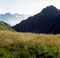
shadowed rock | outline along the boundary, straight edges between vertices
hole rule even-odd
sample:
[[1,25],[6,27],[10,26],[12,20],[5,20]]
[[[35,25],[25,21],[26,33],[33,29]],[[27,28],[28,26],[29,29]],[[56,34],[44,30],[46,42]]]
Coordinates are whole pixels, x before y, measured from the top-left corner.
[[53,6],[49,6],[45,8],[39,13],[38,14],[28,18],[28,19],[21,21],[22,22],[12,27],[14,29],[19,32],[27,32],[40,33],[52,33],[53,34],[60,33],[60,12],[57,10],[58,9]]

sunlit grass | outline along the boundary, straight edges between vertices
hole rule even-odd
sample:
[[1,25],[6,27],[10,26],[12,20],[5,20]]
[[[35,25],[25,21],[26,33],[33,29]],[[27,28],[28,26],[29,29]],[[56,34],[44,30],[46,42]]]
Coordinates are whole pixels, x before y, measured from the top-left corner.
[[[6,53],[8,52],[10,55],[12,56],[12,58],[18,57],[20,55],[20,57],[22,57],[21,55],[21,53],[23,53],[23,55],[24,57],[23,58],[25,58],[25,56],[28,58],[31,57],[34,58],[35,57],[35,58],[38,58],[37,55],[40,57],[43,57],[43,58],[45,57],[48,58],[48,54],[51,56],[53,55],[53,58],[58,57],[59,58],[58,56],[54,56],[57,55],[56,53],[58,53],[58,55],[60,55],[59,53],[60,53],[60,34],[53,35],[53,34],[34,34],[34,33],[22,33],[20,32],[19,34],[18,32],[10,32],[10,31],[0,31],[0,48],[3,48],[5,51],[8,51]],[[14,53],[14,55],[11,55],[11,50]],[[41,54],[44,54],[43,56],[41,56]],[[26,55],[24,55],[26,51]],[[47,53],[47,56],[45,55]],[[32,53],[32,55],[30,53]],[[17,54],[19,54],[18,56]],[[9,58],[10,56],[8,57]],[[19,52],[19,51],[21,51]],[[20,53],[20,52],[22,52]],[[51,55],[51,54],[53,54]],[[36,55],[34,56],[34,55]],[[21,49],[22,49],[22,50]],[[17,53],[17,54],[16,54]],[[37,54],[36,54],[37,53]],[[16,55],[15,54],[16,54]],[[14,56],[15,55],[15,56]],[[28,55],[28,56],[27,56]],[[39,55],[40,55],[40,56]],[[14,57],[13,56],[14,56]]]

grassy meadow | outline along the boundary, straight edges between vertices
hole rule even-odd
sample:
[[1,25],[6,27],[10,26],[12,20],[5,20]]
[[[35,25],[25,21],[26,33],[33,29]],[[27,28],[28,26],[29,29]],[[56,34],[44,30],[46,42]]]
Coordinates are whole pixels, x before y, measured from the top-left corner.
[[27,33],[22,33],[7,31],[0,31],[0,58],[60,58],[60,34],[52,35],[54,34],[41,34]]

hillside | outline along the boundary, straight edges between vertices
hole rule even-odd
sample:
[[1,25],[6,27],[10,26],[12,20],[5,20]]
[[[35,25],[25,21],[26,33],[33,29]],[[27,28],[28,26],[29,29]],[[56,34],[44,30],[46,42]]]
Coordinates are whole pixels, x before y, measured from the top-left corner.
[[0,30],[4,30],[3,31],[5,30],[14,31],[10,26],[10,25],[4,22],[0,21]]
[[41,12],[33,16],[28,18],[28,19],[21,21],[22,22],[12,27],[14,29],[19,32],[27,32],[40,33],[52,33],[53,34],[60,33],[60,11],[57,11],[59,10],[55,7],[53,6],[49,6],[45,8],[41,11]]
[[16,32],[4,31],[0,31],[0,58],[60,58],[60,34],[53,35],[51,34],[41,34],[27,33],[20,33]]

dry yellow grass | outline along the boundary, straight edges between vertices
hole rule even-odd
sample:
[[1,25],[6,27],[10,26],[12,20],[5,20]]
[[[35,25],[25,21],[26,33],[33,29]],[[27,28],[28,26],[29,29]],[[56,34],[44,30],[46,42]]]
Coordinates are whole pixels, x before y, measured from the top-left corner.
[[26,47],[30,45],[43,45],[41,46],[46,47],[46,46],[49,47],[47,46],[53,47],[57,47],[60,51],[60,34],[52,35],[54,34],[41,34],[27,33],[20,33],[16,32],[4,31],[0,31],[0,43],[3,44],[1,43],[8,44],[12,44],[18,42],[22,42],[24,45]]

